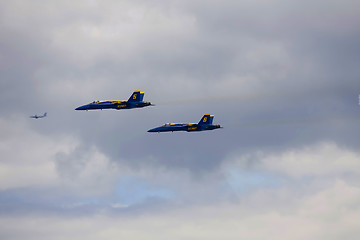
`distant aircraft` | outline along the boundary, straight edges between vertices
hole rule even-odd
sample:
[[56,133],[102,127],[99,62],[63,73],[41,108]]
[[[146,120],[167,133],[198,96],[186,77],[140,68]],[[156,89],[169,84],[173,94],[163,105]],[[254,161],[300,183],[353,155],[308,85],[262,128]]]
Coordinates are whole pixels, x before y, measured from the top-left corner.
[[167,132],[172,131],[170,132],[177,131],[185,131],[190,132],[195,131],[214,130],[212,129],[223,128],[219,125],[214,125],[212,124],[214,116],[215,115],[205,114],[202,118],[199,123],[171,123],[165,124],[162,126],[148,130],[148,132]]
[[95,101],[91,103],[81,106],[75,109],[76,110],[83,110],[114,109],[118,109],[116,110],[125,109],[140,108],[152,105],[154,105],[149,102],[144,102],[143,100],[144,94],[145,93],[138,90],[133,92],[133,93],[127,101],[114,100],[108,101]]
[[39,118],[43,118],[47,116],[47,115],[46,111],[43,115],[36,115],[30,116],[30,118],[39,119]]

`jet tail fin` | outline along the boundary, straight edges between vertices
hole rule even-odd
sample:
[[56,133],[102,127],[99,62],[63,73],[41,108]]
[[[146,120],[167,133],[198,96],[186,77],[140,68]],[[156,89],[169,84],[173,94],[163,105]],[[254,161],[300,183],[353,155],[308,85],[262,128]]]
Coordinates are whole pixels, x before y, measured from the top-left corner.
[[211,125],[213,121],[214,115],[206,114],[201,118],[201,119],[199,123],[197,124],[202,125]]
[[133,93],[128,100],[128,102],[138,102],[142,101],[142,100],[144,96],[144,92],[141,92],[138,90],[134,91]]
[[47,116],[47,112],[45,112],[43,116],[46,117]]

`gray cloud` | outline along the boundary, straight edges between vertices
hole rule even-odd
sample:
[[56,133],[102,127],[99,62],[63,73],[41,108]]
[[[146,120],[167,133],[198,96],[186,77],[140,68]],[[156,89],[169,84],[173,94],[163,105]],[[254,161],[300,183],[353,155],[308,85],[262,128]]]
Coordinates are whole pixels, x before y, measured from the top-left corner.
[[[304,235],[295,231],[297,239],[342,239],[357,236],[352,219],[359,216],[349,214],[358,193],[358,173],[352,170],[357,163],[359,104],[359,4],[355,1],[289,1],[276,0],[259,2],[237,1],[174,1],[166,3],[162,1],[80,1],[76,2],[4,1],[0,3],[0,99],[2,103],[0,118],[0,164],[2,216],[0,221],[24,223],[27,217],[36,215],[39,222],[53,214],[61,216],[52,219],[54,223],[63,224],[65,214],[77,226],[97,225],[103,217],[110,227],[93,228],[102,237],[117,234],[142,239],[141,232],[134,232],[134,226],[146,227],[153,218],[166,223],[179,240],[182,235],[173,229],[180,224],[188,234],[196,239],[208,238],[186,224],[190,219],[201,222],[204,229],[220,229],[217,233],[232,239],[234,230],[212,222],[202,212],[201,205],[224,221],[234,224],[239,221],[260,234],[252,234],[242,229],[241,234],[246,237],[264,238],[260,233],[280,230],[265,223],[274,221],[280,225],[288,222],[290,227],[309,223],[329,230],[328,221],[333,221],[327,210],[339,216],[339,229],[333,231],[331,236],[318,229],[309,228]],[[124,111],[75,112],[73,108],[94,100],[111,99],[127,99],[135,88],[145,91],[145,99],[154,103],[156,107]],[[199,133],[148,134],[146,130],[167,122],[198,122],[203,113],[215,113],[215,123],[223,125],[224,129]],[[39,238],[40,226],[16,225],[25,227],[1,231],[6,238],[23,238],[24,234]],[[118,232],[109,222],[131,221]],[[33,120],[27,116],[45,112],[49,113],[47,119]],[[93,221],[81,221],[77,216],[96,216]],[[350,210],[342,215],[336,210],[341,204]],[[53,236],[59,230],[54,226],[44,236]],[[329,164],[327,151],[338,157]],[[243,218],[234,217],[230,212],[246,213]],[[330,196],[341,196],[345,198],[327,202]],[[316,205],[328,206],[318,213]],[[252,219],[264,223],[262,230]],[[80,239],[79,235],[69,234],[69,238]],[[308,221],[317,212],[320,218]],[[142,212],[148,214],[145,218],[140,217]],[[180,218],[170,217],[175,212]],[[263,212],[256,210],[262,205]],[[151,225],[156,230],[163,228]]]

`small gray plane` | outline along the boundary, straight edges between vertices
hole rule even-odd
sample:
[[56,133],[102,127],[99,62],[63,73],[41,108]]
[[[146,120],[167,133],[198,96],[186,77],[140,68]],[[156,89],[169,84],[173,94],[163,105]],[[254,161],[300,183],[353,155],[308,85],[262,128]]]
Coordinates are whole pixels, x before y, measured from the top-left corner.
[[39,119],[39,118],[43,118],[47,116],[47,115],[46,111],[43,115],[36,115],[30,116],[30,118]]

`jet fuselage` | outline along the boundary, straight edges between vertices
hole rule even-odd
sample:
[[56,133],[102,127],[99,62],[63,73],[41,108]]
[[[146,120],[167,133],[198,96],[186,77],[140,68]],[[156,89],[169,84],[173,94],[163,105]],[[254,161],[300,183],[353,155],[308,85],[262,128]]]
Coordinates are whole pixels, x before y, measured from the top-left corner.
[[222,127],[219,125],[213,125],[212,123],[214,116],[215,115],[205,114],[202,118],[199,123],[171,123],[165,124],[162,126],[148,130],[148,132],[162,132],[185,131],[189,132],[200,131],[211,130],[216,129]]
[[118,109],[116,110],[125,109],[140,108],[152,105],[150,102],[136,102],[118,101],[94,101],[94,102],[81,106],[75,109],[76,110],[89,110],[108,109]]
[[143,102],[144,92],[139,92],[141,91],[137,90],[133,92],[133,93],[128,100],[128,101],[115,100],[99,101],[95,101],[91,103],[81,106],[75,109],[76,110],[84,110],[115,109],[119,110],[121,109],[125,109],[140,108],[152,105],[154,105],[149,102]]
[[219,128],[221,128],[220,125],[201,125],[194,123],[172,123],[168,124],[165,124],[162,126],[148,130],[148,132],[166,132],[181,131],[185,131],[189,132],[198,131],[211,130]]

